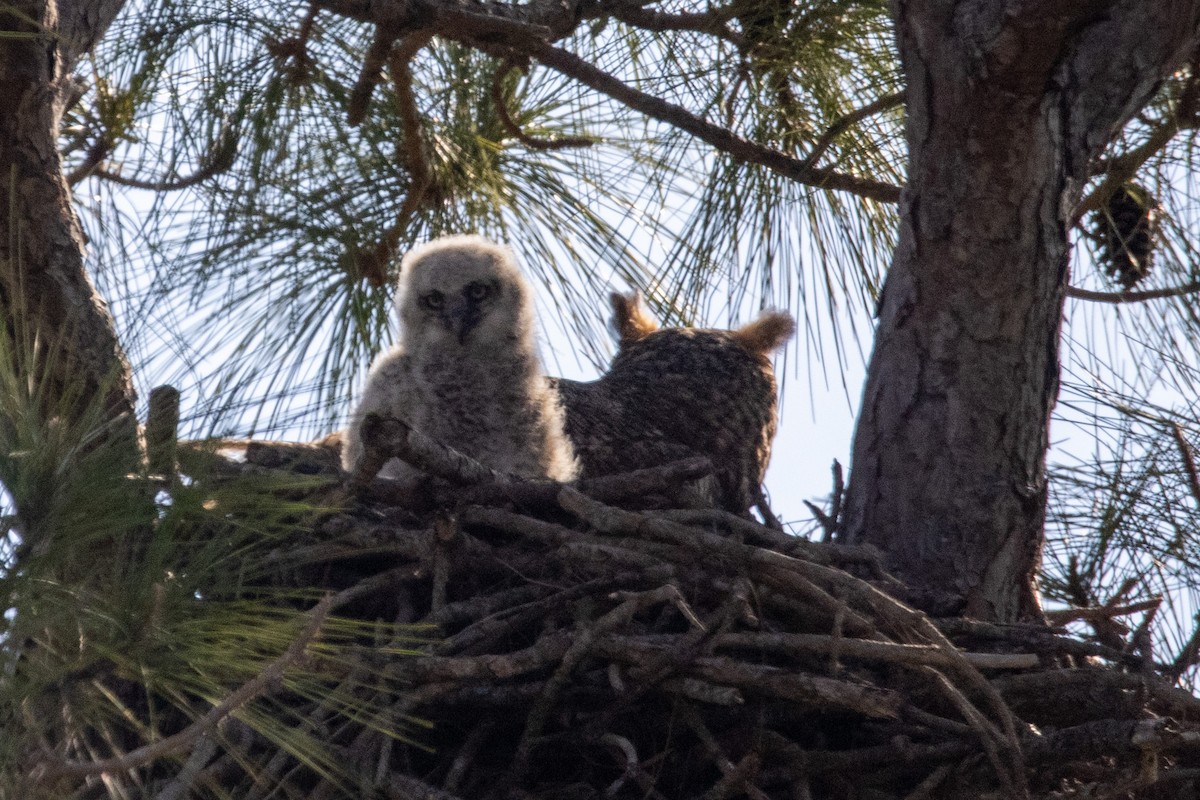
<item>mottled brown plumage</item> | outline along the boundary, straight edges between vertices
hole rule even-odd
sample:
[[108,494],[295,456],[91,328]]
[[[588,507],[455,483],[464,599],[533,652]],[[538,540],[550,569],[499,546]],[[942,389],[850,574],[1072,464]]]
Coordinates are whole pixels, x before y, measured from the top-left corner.
[[778,394],[769,355],[791,337],[796,323],[786,313],[768,312],[757,321],[738,329],[658,328],[635,296],[613,295],[614,324],[621,346],[608,372],[596,381],[586,383],[552,378],[566,410],[566,433],[571,439],[584,476],[611,474],[697,455],[707,456],[714,465],[717,488],[716,505],[743,514],[758,501],[776,427]]

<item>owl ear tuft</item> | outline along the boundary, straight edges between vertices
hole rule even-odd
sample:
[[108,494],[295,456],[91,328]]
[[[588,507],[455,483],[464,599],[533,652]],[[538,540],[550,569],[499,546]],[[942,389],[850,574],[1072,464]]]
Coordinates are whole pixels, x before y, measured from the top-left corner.
[[794,334],[796,327],[795,320],[786,312],[770,311],[763,314],[758,320],[731,332],[733,339],[754,355],[768,355],[783,345]]
[[615,292],[609,295],[614,314],[612,322],[612,326],[618,337],[618,344],[622,347],[639,341],[659,329],[659,324],[650,314],[643,301],[639,292],[635,291],[627,295]]

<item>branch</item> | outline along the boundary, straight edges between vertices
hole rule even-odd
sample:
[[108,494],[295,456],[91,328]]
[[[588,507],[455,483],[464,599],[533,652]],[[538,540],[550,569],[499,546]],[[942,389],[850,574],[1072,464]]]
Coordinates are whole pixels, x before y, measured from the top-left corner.
[[394,224],[387,229],[375,247],[367,252],[354,252],[350,254],[355,270],[366,279],[371,286],[377,288],[387,284],[387,265],[396,255],[400,240],[409,227],[412,218],[425,198],[432,183],[431,172],[424,148],[421,117],[412,85],[411,60],[433,37],[432,31],[422,31],[405,36],[387,55],[388,68],[393,82],[395,103],[404,133],[397,145],[397,161],[410,174],[409,190],[403,201]]
[[[650,117],[680,129],[745,163],[761,165],[796,182],[828,190],[842,190],[879,202],[892,203],[899,201],[900,188],[892,184],[811,166],[782,152],[743,138],[726,128],[714,124],[673,103],[637,90],[570,52],[542,41],[526,40],[515,45],[545,65]],[[492,49],[485,43],[475,43],[485,49]]]
[[1200,473],[1197,469],[1193,450],[1186,440],[1182,427],[1177,423],[1172,423],[1171,432],[1179,449],[1187,473],[1189,488],[1195,501],[1200,507]]
[[525,133],[510,115],[503,92],[502,82],[505,76],[518,66],[511,61],[507,61],[494,74],[491,86],[491,97],[501,123],[512,136],[531,149],[540,150],[551,150],[592,146],[595,141],[587,137],[561,137],[554,139],[540,139]]
[[1181,286],[1161,289],[1139,291],[1101,292],[1083,289],[1069,285],[1066,290],[1067,296],[1077,299],[1114,304],[1120,304],[1153,300],[1191,295],[1200,292],[1200,281],[1193,281]]
[[375,87],[381,80],[383,67],[393,42],[397,37],[397,31],[387,26],[377,25],[373,39],[366,53],[360,74],[349,95],[347,107],[347,122],[352,126],[358,126],[365,118],[369,102]]
[[425,472],[461,485],[492,482],[521,481],[515,476],[510,476],[487,467],[474,459],[438,442],[398,419],[370,413],[365,417],[362,427],[362,437],[365,444],[365,453],[354,473],[354,482],[366,486],[392,457],[398,458]]
[[632,26],[658,32],[682,31],[686,30],[709,34],[729,42],[740,48],[745,46],[745,37],[727,26],[731,12],[713,8],[697,13],[668,13],[651,10],[639,5],[623,5],[607,10],[611,17]]
[[153,191],[175,191],[191,187],[228,170],[231,166],[236,155],[238,142],[236,131],[231,128],[225,132],[210,154],[205,158],[204,162],[192,175],[165,181],[149,181],[124,177],[99,165],[104,156],[92,163],[90,158],[68,176],[68,182],[72,185],[87,177],[98,177],[122,186]]
[[257,676],[230,693],[224,700],[182,731],[159,741],[138,748],[118,757],[89,762],[45,760],[35,768],[34,780],[41,783],[60,778],[79,778],[134,769],[158,759],[182,751],[205,733],[211,730],[226,717],[268,690],[272,685],[280,682],[286,670],[303,657],[310,642],[315,638],[338,597],[330,593],[307,613],[309,621],[301,633],[286,650]]
[[1193,74],[1184,87],[1177,106],[1172,114],[1150,133],[1146,141],[1141,145],[1108,161],[1105,167],[1105,178],[1092,192],[1077,205],[1071,223],[1077,225],[1086,213],[1097,210],[1123,185],[1132,179],[1139,169],[1183,129],[1195,127],[1195,118],[1200,108],[1200,77],[1195,74],[1197,63],[1193,60]]
[[803,162],[810,167],[816,163],[836,138],[852,126],[871,116],[903,104],[905,99],[904,91],[885,95],[862,107],[843,115],[835,120],[815,144]]

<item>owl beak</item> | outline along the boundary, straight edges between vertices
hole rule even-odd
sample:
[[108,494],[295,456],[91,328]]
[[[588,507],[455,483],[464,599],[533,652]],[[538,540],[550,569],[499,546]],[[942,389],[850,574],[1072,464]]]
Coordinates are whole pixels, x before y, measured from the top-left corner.
[[465,344],[466,339],[472,330],[477,326],[481,319],[480,307],[465,300],[454,301],[448,305],[445,312],[444,321],[447,327],[456,337],[461,345]]

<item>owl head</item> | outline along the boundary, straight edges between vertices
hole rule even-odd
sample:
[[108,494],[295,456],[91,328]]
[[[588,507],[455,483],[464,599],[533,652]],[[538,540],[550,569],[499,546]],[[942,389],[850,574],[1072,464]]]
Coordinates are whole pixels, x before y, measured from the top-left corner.
[[396,301],[405,342],[409,345],[422,344],[478,350],[502,343],[506,346],[516,340],[531,340],[533,335],[533,307],[530,290],[510,250],[475,235],[457,235],[434,240],[409,252],[402,261],[400,285]]

